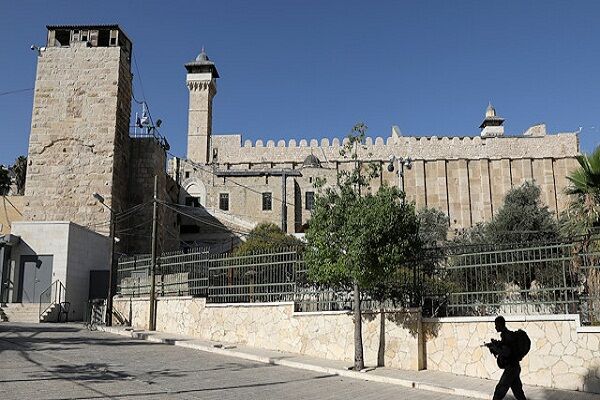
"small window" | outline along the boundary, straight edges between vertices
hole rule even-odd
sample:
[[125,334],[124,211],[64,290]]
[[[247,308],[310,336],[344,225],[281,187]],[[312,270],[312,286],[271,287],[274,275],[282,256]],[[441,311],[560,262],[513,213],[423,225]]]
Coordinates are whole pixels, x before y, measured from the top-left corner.
[[310,191],[312,192],[306,192],[305,195],[305,209],[308,210],[312,210],[314,207],[314,192]]
[[264,192],[266,193],[262,193],[262,209],[263,211],[267,211],[272,210],[272,193],[270,192]]
[[219,207],[221,210],[228,211],[229,209],[229,194],[227,193],[220,193],[219,200]]
[[58,30],[56,31],[55,32],[55,42],[56,40],[58,46],[69,46],[70,42],[70,31],[66,30]]
[[200,205],[199,198],[195,197],[188,196],[185,200],[185,205],[191,207],[200,207]]
[[190,171],[186,171],[185,173],[185,177],[186,179],[190,177]]

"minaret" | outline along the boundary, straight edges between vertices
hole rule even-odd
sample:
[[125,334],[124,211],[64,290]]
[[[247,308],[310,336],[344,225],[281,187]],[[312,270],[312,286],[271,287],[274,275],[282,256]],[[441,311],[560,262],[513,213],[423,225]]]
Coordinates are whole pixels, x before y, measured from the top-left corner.
[[490,102],[486,110],[485,116],[484,120],[480,126],[481,131],[480,135],[485,138],[490,137],[496,137],[504,135],[504,129],[503,125],[504,119],[496,115],[496,111]]
[[194,61],[184,64],[187,71],[186,83],[189,90],[188,136],[187,158],[197,162],[207,164],[211,162],[211,153],[212,115],[212,100],[217,91],[216,84],[216,79],[220,77],[214,63],[210,61],[203,48],[202,51]]

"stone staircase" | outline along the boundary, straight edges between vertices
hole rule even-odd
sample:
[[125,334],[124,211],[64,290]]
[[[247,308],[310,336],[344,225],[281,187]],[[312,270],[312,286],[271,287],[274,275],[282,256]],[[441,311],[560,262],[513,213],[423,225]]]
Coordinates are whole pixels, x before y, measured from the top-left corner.
[[40,318],[39,312],[39,304],[35,303],[2,303],[0,306],[0,321],[5,322],[24,322],[29,323],[48,322],[56,320],[56,310],[58,306],[57,304],[50,305],[44,312]]

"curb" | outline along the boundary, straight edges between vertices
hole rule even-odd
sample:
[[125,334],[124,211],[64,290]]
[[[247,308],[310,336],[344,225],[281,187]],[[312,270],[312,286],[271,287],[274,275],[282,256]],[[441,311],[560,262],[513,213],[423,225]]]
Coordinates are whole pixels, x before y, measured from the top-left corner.
[[433,385],[428,383],[403,379],[369,374],[366,372],[358,372],[336,368],[324,367],[307,363],[269,357],[260,356],[238,351],[199,344],[190,343],[183,340],[158,338],[147,333],[133,330],[129,331],[103,326],[98,326],[98,330],[104,332],[146,341],[153,343],[166,344],[232,357],[253,361],[266,364],[278,365],[292,368],[305,370],[355,379],[396,385],[414,389],[485,400],[490,398],[490,394],[482,392],[465,389]]

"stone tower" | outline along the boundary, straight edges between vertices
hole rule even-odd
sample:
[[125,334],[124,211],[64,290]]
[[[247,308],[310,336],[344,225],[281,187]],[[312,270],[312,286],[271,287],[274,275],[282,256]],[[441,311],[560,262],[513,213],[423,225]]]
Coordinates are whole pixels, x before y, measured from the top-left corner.
[[197,162],[206,164],[212,161],[211,146],[212,122],[212,100],[217,91],[216,80],[219,76],[218,72],[214,63],[210,61],[203,48],[202,51],[194,61],[184,64],[187,71],[186,83],[189,90],[188,138],[187,154],[187,158]]
[[48,26],[47,46],[39,49],[29,146],[29,154],[25,196],[24,219],[38,221],[69,220],[105,234],[109,229],[109,212],[91,196],[95,191],[104,197],[107,205],[116,210],[125,208],[127,179],[132,78],[130,70],[132,43],[117,25]]

